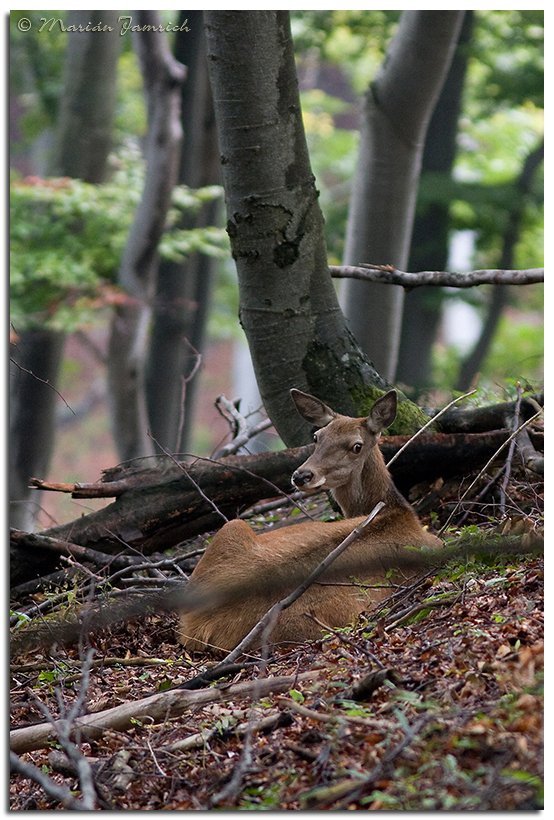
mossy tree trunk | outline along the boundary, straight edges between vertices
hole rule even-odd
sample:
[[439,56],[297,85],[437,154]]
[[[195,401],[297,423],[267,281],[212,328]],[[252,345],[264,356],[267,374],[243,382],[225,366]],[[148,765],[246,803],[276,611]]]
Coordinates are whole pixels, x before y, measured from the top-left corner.
[[364,397],[389,388],[387,382],[378,374],[349,331],[328,270],[322,215],[309,159],[302,120],[288,11],[209,11],[205,13],[208,59],[215,109],[227,209],[227,227],[239,278],[240,320],[248,341],[260,393],[269,416],[288,447],[309,441],[310,426],[298,416],[288,392],[292,386],[313,393],[342,413],[356,414]]

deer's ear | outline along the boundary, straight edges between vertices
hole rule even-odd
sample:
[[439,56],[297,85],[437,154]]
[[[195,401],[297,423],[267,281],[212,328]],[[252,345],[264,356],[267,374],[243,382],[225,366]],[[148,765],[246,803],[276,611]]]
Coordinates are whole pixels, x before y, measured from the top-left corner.
[[380,398],[375,402],[367,419],[367,425],[371,432],[378,434],[391,425],[396,416],[398,399],[396,390],[391,390]]
[[334,411],[314,396],[305,393],[293,387],[290,392],[292,398],[300,415],[307,421],[319,427],[323,427],[330,423],[337,415]]

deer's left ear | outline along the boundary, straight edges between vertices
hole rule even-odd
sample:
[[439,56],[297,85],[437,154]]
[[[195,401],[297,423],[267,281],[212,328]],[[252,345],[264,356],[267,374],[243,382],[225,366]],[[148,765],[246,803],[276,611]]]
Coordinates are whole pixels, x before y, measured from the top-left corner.
[[323,427],[330,423],[337,415],[334,411],[314,396],[305,393],[295,388],[291,388],[290,393],[298,411],[305,420],[318,427]]
[[379,434],[385,429],[390,426],[396,417],[398,400],[398,396],[396,390],[391,390],[380,398],[375,402],[367,419],[367,427],[375,434]]

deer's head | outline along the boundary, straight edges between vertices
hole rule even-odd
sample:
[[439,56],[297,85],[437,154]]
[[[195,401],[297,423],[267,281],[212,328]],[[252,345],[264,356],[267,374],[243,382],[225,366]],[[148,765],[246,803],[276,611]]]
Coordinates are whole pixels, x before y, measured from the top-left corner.
[[292,475],[293,484],[299,489],[312,490],[321,489],[333,491],[342,489],[341,496],[351,487],[354,495],[359,496],[362,489],[362,472],[367,482],[368,467],[376,472],[375,479],[381,482],[386,471],[381,454],[376,446],[381,434],[395,419],[397,408],[397,392],[392,390],[376,400],[367,418],[353,418],[338,414],[318,399],[297,389],[291,389],[291,395],[299,413],[304,419],[320,428],[313,437],[316,443],[314,452]]

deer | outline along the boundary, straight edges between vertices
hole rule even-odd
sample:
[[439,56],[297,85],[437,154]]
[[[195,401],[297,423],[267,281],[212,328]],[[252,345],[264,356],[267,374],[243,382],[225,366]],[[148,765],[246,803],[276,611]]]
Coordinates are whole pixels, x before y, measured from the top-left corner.
[[311,455],[292,475],[293,487],[309,492],[328,490],[346,517],[328,522],[312,520],[255,534],[243,519],[230,520],[216,533],[191,575],[187,590],[205,603],[192,611],[181,611],[179,639],[189,651],[228,652],[238,645],[272,605],[294,590],[372,511],[380,500],[386,506],[313,585],[287,609],[281,611],[270,637],[271,644],[300,643],[322,637],[322,624],[332,628],[345,627],[366,610],[390,595],[391,571],[395,583],[406,581],[402,574],[408,568],[419,572],[428,567],[428,552],[444,546],[439,538],[425,530],[412,507],[396,488],[378,445],[382,433],[396,418],[398,397],[394,389],[375,400],[368,417],[355,418],[339,414],[315,397],[293,387],[290,394],[299,414],[318,429],[314,435],[315,447]]

